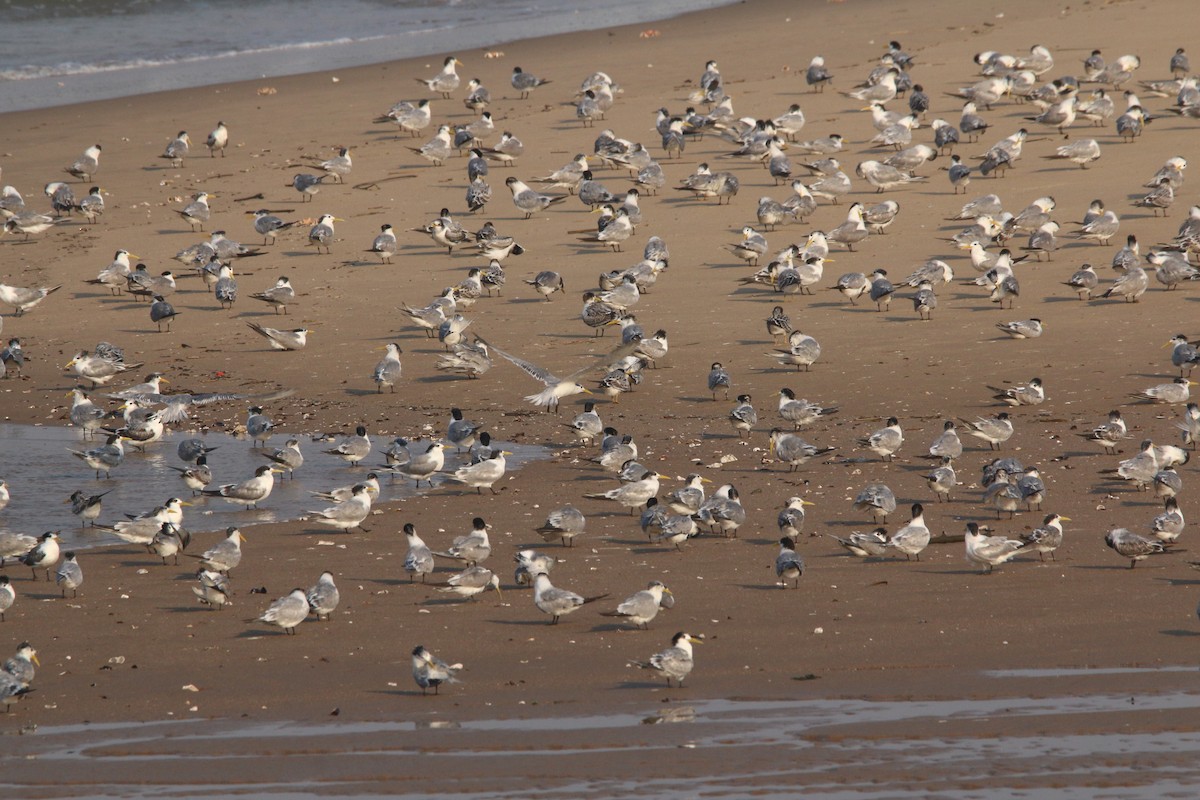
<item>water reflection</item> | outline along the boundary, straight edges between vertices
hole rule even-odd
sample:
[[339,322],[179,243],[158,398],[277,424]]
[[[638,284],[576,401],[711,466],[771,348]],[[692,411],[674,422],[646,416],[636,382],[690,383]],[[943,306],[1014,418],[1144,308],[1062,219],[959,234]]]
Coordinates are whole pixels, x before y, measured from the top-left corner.
[[[60,530],[64,549],[77,549],[117,543],[115,538],[101,530],[82,529],[67,499],[76,489],[93,496],[107,491],[98,523],[110,525],[130,514],[148,511],[174,495],[195,504],[184,513],[185,527],[194,532],[222,530],[231,525],[242,526],[295,519],[308,510],[319,510],[331,504],[310,495],[309,491],[326,491],[362,480],[373,466],[384,463],[381,451],[392,439],[372,436],[375,453],[363,462],[364,467],[351,468],[342,459],[321,452],[335,446],[337,442],[313,441],[310,434],[275,433],[264,452],[271,452],[294,435],[306,460],[293,479],[280,479],[260,510],[246,510],[215,497],[192,497],[176,471],[167,467],[184,465],[175,452],[181,440],[200,437],[207,447],[218,448],[207,455],[215,486],[249,479],[257,467],[270,462],[247,441],[224,433],[171,432],[142,452],[127,446],[125,461],[113,471],[111,479],[96,479],[93,470],[66,451],[85,450],[104,443],[100,440],[83,442],[77,430],[63,427],[0,424],[0,476],[8,481],[12,497],[9,506],[0,512],[0,528],[35,535],[48,530]],[[451,446],[447,450],[444,472],[434,476],[432,491],[423,480],[419,493],[411,480],[380,473],[380,502],[396,501],[437,490],[468,454],[457,455]],[[548,448],[492,440],[492,447],[502,447],[513,454],[507,458],[509,474],[529,462],[550,457]],[[427,442],[413,443],[412,452],[418,452]]]

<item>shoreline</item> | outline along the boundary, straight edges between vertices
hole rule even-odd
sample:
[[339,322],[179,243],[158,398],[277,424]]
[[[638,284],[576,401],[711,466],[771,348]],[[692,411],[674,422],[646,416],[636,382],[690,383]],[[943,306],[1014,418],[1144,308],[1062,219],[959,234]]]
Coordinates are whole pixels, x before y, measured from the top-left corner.
[[[245,80],[234,75],[258,74],[261,81],[361,68],[376,68],[402,61],[412,61],[447,52],[480,50],[530,38],[528,28],[535,20],[522,19],[497,23],[473,21],[465,26],[445,23],[443,27],[372,36],[368,38],[274,44],[266,48],[223,52],[155,62],[101,67],[81,72],[58,72],[10,80],[0,79],[0,87],[5,87],[9,105],[22,104],[19,109],[0,102],[0,114],[36,110],[135,97],[155,93],[208,88]],[[616,8],[616,21],[603,19],[614,14],[611,9],[578,9],[571,13],[563,10],[539,22],[546,28],[533,38],[549,38],[607,21],[605,28],[658,22],[691,13],[700,13],[720,5],[697,9],[682,0],[669,0],[654,6]],[[121,83],[139,82],[144,90],[131,94],[119,94]],[[61,94],[63,101],[41,104],[34,98],[47,92]],[[207,71],[213,78],[198,84],[188,74],[197,70]],[[710,3],[733,4],[739,0],[706,0]],[[393,51],[417,50],[397,59]]]
[[[508,201],[503,178],[543,175],[590,147],[603,124],[659,154],[653,109],[680,109],[707,56],[719,60],[740,113],[766,118],[800,102],[809,118],[803,136],[846,135],[843,169],[877,156],[869,117],[835,91],[806,94],[801,76],[813,48],[789,49],[804,26],[823,25],[839,89],[848,90],[893,34],[914,51],[938,116],[957,118],[959,102],[944,94],[971,78],[970,54],[989,47],[1018,52],[1041,40],[1071,72],[1085,46],[1143,54],[1142,78],[1159,78],[1169,52],[1133,3],[1055,13],[1030,0],[1016,0],[1003,17],[939,0],[868,32],[852,20],[893,20],[878,2],[814,3],[805,19],[781,0],[720,8],[663,21],[660,38],[641,40],[630,26],[504,44],[505,58],[478,62],[500,124],[527,142],[516,168],[491,167],[495,199],[466,228],[491,220],[529,251],[507,261],[504,293],[464,311],[487,341],[564,375],[616,346],[581,325],[577,297],[600,273],[630,266],[652,233],[669,242],[672,263],[635,309],[643,326],[670,331],[670,356],[618,404],[596,397],[603,420],[639,441],[641,462],[665,475],[664,495],[692,471],[737,487],[749,518],[736,539],[704,535],[679,551],[647,540],[633,515],[585,496],[617,485],[564,428],[584,398],[568,398],[559,417],[534,410],[523,400],[538,384],[502,359],[480,380],[450,380],[432,366],[443,349],[395,312],[401,302],[420,305],[482,263],[410,231],[464,200],[463,158],[433,168],[408,149],[424,142],[371,122],[428,71],[423,59],[274,78],[0,115],[11,131],[0,166],[33,208],[45,205],[39,190],[94,137],[103,143],[107,213],[96,226],[75,219],[26,245],[0,239],[4,283],[67,286],[22,318],[4,314],[4,335],[26,340],[26,376],[0,382],[0,416],[19,422],[62,425],[70,355],[104,338],[126,347],[128,359],[169,374],[172,391],[298,390],[267,409],[283,429],[348,432],[365,423],[375,441],[440,434],[454,404],[502,440],[550,446],[551,458],[525,466],[492,495],[444,488],[384,508],[365,534],[322,533],[303,522],[249,526],[232,608],[216,613],[193,603],[191,560],[176,568],[121,544],[81,555],[87,579],[77,600],[8,566],[19,599],[0,626],[0,658],[28,638],[43,659],[33,694],[0,719],[0,733],[51,731],[53,743],[26,736],[0,762],[12,785],[47,798],[59,791],[37,770],[79,747],[91,758],[83,784],[94,791],[140,781],[162,794],[222,783],[205,774],[242,720],[279,726],[250,749],[260,755],[313,751],[313,766],[286,759],[299,790],[322,795],[320,772],[355,751],[366,778],[335,785],[347,793],[447,793],[453,786],[437,768],[461,749],[461,793],[491,797],[492,755],[566,753],[570,775],[595,796],[631,796],[604,760],[616,751],[625,777],[668,766],[662,797],[727,787],[712,753],[733,752],[749,783],[772,797],[779,747],[797,746],[795,779],[819,796],[842,789],[988,796],[979,784],[997,762],[976,751],[972,776],[935,757],[941,734],[963,752],[1017,735],[1031,748],[1063,743],[1065,760],[1112,756],[1112,774],[1029,770],[997,784],[1015,790],[1163,788],[1126,765],[1171,738],[1173,769],[1194,755],[1193,686],[1195,585],[1186,545],[1131,568],[1102,541],[1113,526],[1144,531],[1162,502],[1100,473],[1133,454],[1142,435],[1168,442],[1182,407],[1130,404],[1128,394],[1173,377],[1163,342],[1194,317],[1195,287],[1151,288],[1138,305],[1079,300],[1060,283],[1084,261],[1106,267],[1127,230],[1147,245],[1171,239],[1196,192],[1190,182],[1166,219],[1130,208],[1127,199],[1171,154],[1194,159],[1195,121],[1161,118],[1135,144],[1121,145],[1111,125],[1069,131],[1101,139],[1105,157],[1087,170],[1043,159],[1061,143],[1039,127],[1018,167],[1001,179],[974,178],[967,195],[952,195],[940,159],[922,170],[928,181],[879,195],[861,185],[854,200],[897,199],[903,212],[886,234],[834,254],[815,295],[788,299],[737,282],[751,273],[729,251],[762,195],[786,196],[759,165],[727,156],[734,147],[714,136],[689,142],[683,158],[662,162],[673,187],[702,160],[739,175],[743,188],[731,206],[702,203],[667,189],[640,200],[647,221],[619,254],[568,237],[596,219],[575,196],[527,221]],[[175,266],[170,256],[220,226],[247,244],[257,241],[244,215],[258,202],[297,217],[339,216],[333,255],[314,255],[299,224],[262,256],[236,262],[243,297],[287,273],[301,295],[287,318],[240,301],[227,313],[197,284],[180,287],[175,332],[155,334],[144,307],[83,285],[124,246],[157,271]],[[946,220],[965,202],[995,190],[1012,210],[1052,193],[1065,231],[1096,195],[1122,214],[1124,228],[1109,247],[1068,239],[1050,262],[1024,262],[1015,310],[994,311],[968,260],[946,240],[962,226]],[[1008,537],[1029,532],[1052,510],[1072,518],[1057,562],[1024,553],[989,576],[964,560],[962,544],[933,544],[918,561],[852,559],[829,538],[876,527],[850,503],[863,484],[880,481],[894,488],[900,507],[883,525],[894,532],[919,500],[936,537],[977,521]],[[412,522],[435,550],[469,530],[474,515],[488,519],[503,593],[463,603],[406,580],[402,524]],[[932,321],[918,322],[904,288],[886,312],[827,290],[841,273],[882,268],[900,278],[930,257],[944,258],[957,273]],[[968,440],[953,500],[939,504],[926,486],[924,451],[946,420],[990,415],[1011,409],[1018,432],[1000,453]],[[801,732],[781,722],[779,739],[736,749],[746,729],[725,719],[720,702],[773,703],[806,714],[861,697],[877,711]],[[838,448],[792,473],[766,453],[780,387],[842,410],[801,432],[809,442]],[[980,467],[997,455],[1038,465],[1050,491],[1045,507],[1002,520],[981,498]],[[511,553],[528,545],[555,556],[554,584],[605,598],[552,625],[511,578]],[[304,622],[292,638],[250,621],[293,586],[308,587],[324,569],[335,573],[343,600],[332,622]],[[762,320],[777,302],[824,347],[811,373],[773,368]],[[777,513],[791,495],[814,501],[797,548],[807,565],[797,591],[776,584]],[[565,102],[580,78],[602,68],[627,90],[597,130],[581,128]],[[663,649],[677,630],[706,636],[682,691],[627,665]],[[678,604],[640,633],[598,615],[656,578],[671,586]],[[221,733],[180,744],[182,774],[167,774],[172,744],[106,734],[104,726],[169,719]],[[286,183],[341,145],[354,147],[355,173],[304,203]],[[408,674],[415,644],[466,667],[463,683],[423,699]],[[575,548],[543,543],[535,532],[549,510],[572,502],[589,517]],[[1113,457],[1079,438],[1115,407],[1126,413],[1132,436]],[[901,418],[907,441],[894,462],[883,462],[857,443],[892,414]],[[304,352],[270,352],[244,322],[315,329]],[[774,250],[845,219],[847,202],[821,206],[806,223],[766,233]],[[404,377],[395,394],[377,394],[369,375],[387,341],[403,344]],[[1006,409],[989,390],[1035,376],[1047,380],[1044,406]],[[995,126],[964,159],[1028,121],[1032,108],[1003,103],[987,114]],[[174,212],[197,190],[213,192],[212,224],[193,234]],[[523,102],[507,86],[512,65],[533,65],[555,81]],[[238,790],[285,793],[276,769],[239,763]],[[196,425],[232,430],[246,419],[242,402],[197,408]],[[752,393],[760,423],[741,441],[726,418],[740,392]],[[162,166],[161,145],[183,125],[197,143],[181,170]],[[402,233],[394,266],[363,252],[383,222]],[[521,282],[544,268],[562,271],[568,292],[545,301]],[[1036,316],[1048,323],[1044,337],[1017,341],[997,333],[995,323]],[[227,157],[210,159],[199,141],[218,118],[234,136]],[[643,725],[632,720],[684,705],[698,706],[700,723]],[[730,399],[709,397],[704,377],[717,359],[735,376]],[[516,797],[538,763],[517,758],[501,772],[503,790]],[[985,700],[1052,698],[1046,713],[996,711]],[[851,775],[857,752],[883,740],[898,754]],[[346,726],[331,740],[287,737],[287,724]],[[470,121],[459,90],[451,101],[434,100],[436,120]],[[890,707],[954,699],[980,702],[965,712]],[[629,187],[623,170],[596,173],[615,192]],[[928,760],[926,779],[912,776],[909,747]],[[545,796],[588,796],[564,778]],[[425,755],[419,782],[404,783],[415,752]],[[1200,478],[1196,459],[1178,468],[1186,487]],[[36,494],[10,474],[14,504]],[[497,731],[464,722],[529,719]],[[567,734],[540,719],[583,720]],[[1118,758],[1107,746],[1128,735],[1135,743]],[[1186,4],[1165,3],[1150,16],[1166,19]],[[124,757],[137,759],[136,778],[121,775]],[[820,760],[837,760],[836,775],[822,776]],[[370,723],[415,726],[374,732]],[[424,722],[461,724],[435,733]],[[1102,704],[1120,695],[1128,712]],[[1156,113],[1171,101],[1145,98]]]

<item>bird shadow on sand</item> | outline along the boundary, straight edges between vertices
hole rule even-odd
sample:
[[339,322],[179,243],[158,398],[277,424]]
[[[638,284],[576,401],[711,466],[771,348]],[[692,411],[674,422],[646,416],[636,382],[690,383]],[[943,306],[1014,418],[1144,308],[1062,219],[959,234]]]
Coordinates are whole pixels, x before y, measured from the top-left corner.
[[45,592],[26,592],[22,593],[23,598],[28,600],[49,601],[61,600],[65,602],[75,599],[70,597],[64,599],[60,590],[56,589],[52,586],[46,587],[51,591]]
[[163,610],[174,613],[190,613],[195,612],[212,613],[216,613],[212,607],[197,603],[194,605],[165,607]]
[[[666,681],[636,681],[630,680],[628,681],[623,681],[618,684],[614,688],[621,690],[642,689],[663,689]],[[671,687],[672,691],[680,691],[683,687]]]
[[[449,606],[468,605],[477,602],[467,598],[453,597],[433,597],[422,600],[420,605],[425,606]],[[434,588],[440,588],[434,585],[430,585]]]
[[1191,637],[1200,636],[1200,632],[1191,630],[1175,629],[1165,629],[1159,631],[1160,634],[1168,636],[1183,637]]
[[[138,559],[132,557],[120,561],[121,566],[131,568],[141,568],[148,569],[152,567],[173,566],[169,564],[165,565],[160,561],[156,562],[152,560],[144,559]],[[188,577],[194,578],[194,574]]]
[[271,629],[256,628],[243,631],[234,637],[238,639],[250,639],[290,635],[285,633],[282,629],[271,630]]
[[678,556],[683,554],[687,551],[677,550],[672,544],[654,545],[652,544],[648,546],[636,547],[630,547],[629,552],[634,555],[648,555],[675,552]]
[[729,433],[721,433],[710,431],[705,431],[701,434],[701,438],[707,440],[711,439],[718,440],[742,440],[737,434]]
[[601,623],[595,625],[588,631],[592,633],[646,633],[648,632],[629,623],[618,623]]
[[[529,626],[548,627],[553,626],[545,619],[516,620],[498,619],[493,619],[487,621],[496,624],[531,627]],[[559,623],[564,625],[567,623]]]
[[774,592],[778,592],[788,590],[795,590],[793,585],[790,581],[787,586],[783,588],[778,584],[743,584],[745,583],[734,584],[739,588],[753,591]]

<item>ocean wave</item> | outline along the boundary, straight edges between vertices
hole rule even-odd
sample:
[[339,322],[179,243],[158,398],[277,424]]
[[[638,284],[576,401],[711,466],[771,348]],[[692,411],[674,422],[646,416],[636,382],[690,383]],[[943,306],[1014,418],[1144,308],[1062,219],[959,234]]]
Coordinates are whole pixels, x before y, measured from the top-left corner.
[[[71,75],[104,73],[155,67],[169,66],[235,58],[250,55],[265,54],[359,44],[392,38],[383,34],[374,36],[352,38],[346,37],[322,41],[287,43],[254,48],[234,49],[211,53],[159,58],[137,58],[120,61],[89,64],[76,62],[63,62],[52,65],[26,65],[0,70],[0,81],[15,81]],[[435,29],[424,31],[405,32],[410,35],[431,32]]]

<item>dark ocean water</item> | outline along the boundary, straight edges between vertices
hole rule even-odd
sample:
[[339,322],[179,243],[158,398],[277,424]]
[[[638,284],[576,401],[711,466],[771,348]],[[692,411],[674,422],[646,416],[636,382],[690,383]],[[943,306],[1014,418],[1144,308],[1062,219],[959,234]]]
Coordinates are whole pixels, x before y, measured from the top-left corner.
[[584,3],[574,0],[262,0],[252,3],[236,0],[0,0],[0,112],[41,107],[266,76],[334,69],[478,47],[535,36],[661,19],[688,11],[728,4],[731,0],[606,0],[602,3]]

